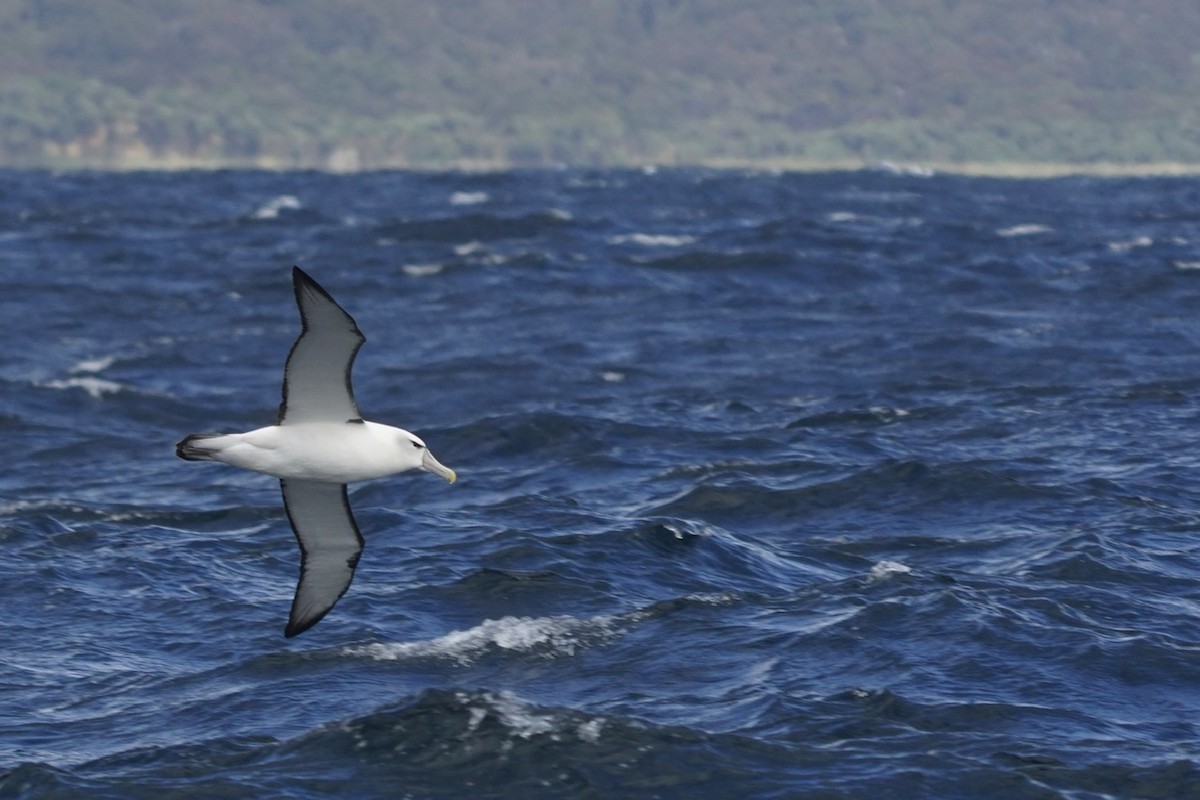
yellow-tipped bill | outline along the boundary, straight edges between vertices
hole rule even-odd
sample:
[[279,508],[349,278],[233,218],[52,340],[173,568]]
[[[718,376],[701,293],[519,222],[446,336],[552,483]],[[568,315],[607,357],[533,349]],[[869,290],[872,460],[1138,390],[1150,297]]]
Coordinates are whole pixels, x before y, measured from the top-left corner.
[[425,448],[422,455],[422,468],[428,471],[444,478],[450,483],[454,483],[457,478],[456,472],[437,461],[428,448]]

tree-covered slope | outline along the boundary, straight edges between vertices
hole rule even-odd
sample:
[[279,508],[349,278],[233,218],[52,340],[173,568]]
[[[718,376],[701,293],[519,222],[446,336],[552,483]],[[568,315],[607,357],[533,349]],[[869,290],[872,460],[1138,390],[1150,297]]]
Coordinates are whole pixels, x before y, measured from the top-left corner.
[[540,164],[872,162],[1200,162],[1200,4],[1145,0],[797,0],[210,0],[6,0],[0,4],[0,164],[117,165],[193,163],[352,167]]

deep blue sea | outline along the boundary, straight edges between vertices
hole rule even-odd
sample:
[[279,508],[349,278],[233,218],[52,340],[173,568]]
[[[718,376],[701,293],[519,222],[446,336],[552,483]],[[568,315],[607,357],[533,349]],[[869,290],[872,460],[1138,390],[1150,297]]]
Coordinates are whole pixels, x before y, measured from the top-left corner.
[[[0,798],[996,798],[1200,798],[1200,179],[990,179],[864,172],[831,174],[562,170],[489,174],[224,172],[113,174],[0,171],[0,633]],[[459,482],[414,472],[355,486],[350,495],[367,544],[351,591],[319,625],[293,640],[282,637],[300,560],[274,478],[174,457],[173,444],[191,431],[242,431],[274,422],[284,358],[300,329],[289,276],[294,264],[308,271],[354,316],[367,338],[354,370],[363,415],[419,433]]]

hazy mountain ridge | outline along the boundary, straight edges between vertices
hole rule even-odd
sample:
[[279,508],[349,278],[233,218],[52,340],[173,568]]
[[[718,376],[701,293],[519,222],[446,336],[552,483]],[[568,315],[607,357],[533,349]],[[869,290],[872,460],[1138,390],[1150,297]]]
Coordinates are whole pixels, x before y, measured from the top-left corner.
[[15,0],[0,7],[0,163],[115,166],[193,164],[333,167],[681,163],[999,162],[1135,163],[1200,161],[1200,6],[1123,0],[1017,0],[999,5],[970,0],[814,0],[807,2],[692,0],[442,0],[436,4],[397,0],[187,0],[167,5],[146,0]]

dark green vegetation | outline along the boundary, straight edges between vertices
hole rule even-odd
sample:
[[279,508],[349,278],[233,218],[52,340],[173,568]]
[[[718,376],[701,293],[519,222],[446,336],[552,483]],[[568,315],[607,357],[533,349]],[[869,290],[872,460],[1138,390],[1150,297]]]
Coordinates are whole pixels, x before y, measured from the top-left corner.
[[787,165],[868,163],[883,160],[953,164],[1047,163],[1100,164],[1200,163],[1200,4],[1144,0],[430,0],[6,0],[0,4],[0,164],[111,166],[222,164],[335,167],[680,163]]

